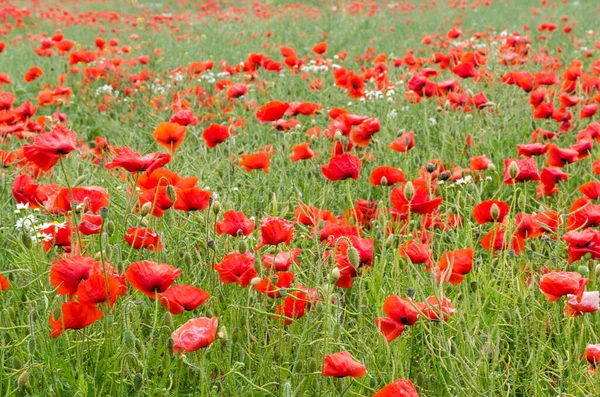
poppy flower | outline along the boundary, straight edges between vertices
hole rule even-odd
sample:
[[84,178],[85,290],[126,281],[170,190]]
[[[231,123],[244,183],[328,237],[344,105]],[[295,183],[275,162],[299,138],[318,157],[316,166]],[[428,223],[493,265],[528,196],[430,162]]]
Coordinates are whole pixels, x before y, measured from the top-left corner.
[[128,229],[128,230],[124,237],[124,238],[128,245],[135,249],[139,249],[144,248],[148,249],[153,252],[157,252],[162,251],[163,245],[160,236],[154,232],[150,229],[141,227],[132,227]]
[[295,214],[294,221],[301,224],[308,226],[314,226],[318,224],[320,220],[332,222],[337,222],[337,218],[329,211],[320,209],[313,206],[309,206],[301,203],[295,210]]
[[207,147],[211,148],[215,148],[219,144],[224,142],[230,137],[232,128],[229,126],[217,124],[212,124],[207,127],[203,130],[202,136],[206,143]]
[[478,73],[474,65],[470,62],[462,62],[452,68],[452,73],[464,79],[468,78],[477,77]]
[[301,286],[297,286],[293,288],[301,291],[294,291],[287,294],[282,304],[277,306],[276,313],[284,317],[283,322],[285,326],[292,324],[293,320],[301,318],[305,315],[319,299],[315,289],[307,289]]
[[449,282],[456,285],[462,282],[465,275],[469,273],[472,269],[474,252],[473,248],[466,248],[445,253],[440,259],[437,264],[436,273],[436,279],[443,284]]
[[443,319],[443,321],[448,321],[448,318],[453,315],[456,311],[456,309],[452,308],[452,304],[450,300],[444,296],[441,296],[439,300],[435,295],[427,297],[421,310],[424,316],[428,319],[432,321]]
[[268,270],[283,271],[288,271],[292,264],[293,263],[299,266],[299,263],[297,258],[301,253],[303,249],[296,248],[292,248],[289,252],[285,251],[279,252],[275,255],[267,254],[262,255],[263,266]]
[[379,317],[374,319],[375,324],[378,329],[385,337],[387,342],[390,343],[402,334],[405,328],[405,325],[390,318],[384,317]]
[[213,342],[216,336],[218,324],[218,320],[217,317],[208,318],[204,317],[189,320],[171,334],[171,338],[174,342],[173,347],[173,353],[177,353],[181,350],[181,355],[198,350],[198,349],[210,346]]
[[193,311],[204,303],[210,296],[208,293],[201,289],[190,285],[185,285],[183,284],[170,287],[164,293],[160,294],[160,302],[171,314],[179,314],[185,311]]
[[294,227],[292,223],[280,217],[275,217],[269,216],[262,220],[261,219],[260,228],[260,241],[256,249],[257,250],[266,245],[277,245],[281,243],[284,243],[289,246],[294,237]]
[[302,160],[306,160],[311,158],[315,156],[314,151],[310,147],[308,143],[305,142],[300,144],[292,146],[292,153],[290,156],[290,161],[295,162]]
[[43,71],[40,67],[36,66],[32,66],[25,74],[24,77],[24,81],[27,83],[31,82],[37,79],[42,76],[44,75]]
[[572,272],[552,271],[546,274],[540,279],[539,288],[542,293],[547,296],[549,303],[559,299],[563,296],[571,294],[576,296],[576,301],[580,303],[582,299],[585,286],[590,280],[582,277],[578,272]]
[[228,87],[226,93],[226,97],[229,99],[234,99],[243,96],[247,93],[248,89],[247,85],[243,83],[234,83]]
[[86,213],[81,216],[79,227],[79,231],[84,235],[89,235],[100,234],[102,227],[102,223],[103,223],[101,215],[95,215]]
[[64,247],[65,252],[71,252],[71,238],[72,226],[69,221],[62,223],[51,223],[42,225],[39,231],[40,235],[43,236],[43,248],[46,253],[54,246]]
[[419,397],[418,393],[413,384],[410,380],[399,379],[387,385],[374,394],[372,397]]
[[263,279],[257,284],[253,288],[257,291],[271,298],[276,298],[281,297],[281,289],[285,289],[289,288],[294,279],[294,274],[290,272],[279,272],[275,274],[267,277]]
[[418,242],[412,239],[402,245],[399,250],[399,253],[401,257],[409,258],[412,264],[423,264],[427,265],[425,270],[428,271],[432,260],[432,251],[427,244]]
[[58,294],[67,295],[71,298],[76,294],[79,284],[83,280],[87,280],[93,274],[101,271],[101,263],[87,256],[71,256],[59,259],[53,262],[50,268],[50,281]]
[[170,122],[178,124],[182,126],[186,126],[190,125],[195,126],[198,124],[198,119],[194,115],[193,111],[189,110],[180,110],[175,114],[171,117]]
[[[534,158],[530,158],[523,160],[519,160],[507,158],[504,161],[504,178],[503,182],[510,185],[521,182],[528,181],[539,181],[540,177],[536,163]],[[512,171],[513,175],[510,175]]]
[[59,161],[60,157],[68,154],[76,149],[76,133],[62,125],[59,125],[50,131],[36,136],[32,144],[25,144],[23,147],[23,153],[27,160],[33,163],[44,171],[48,171]]
[[548,148],[546,162],[549,166],[553,166],[561,168],[567,164],[577,162],[579,154],[576,150],[570,149],[563,149],[559,148],[556,144],[550,144]]
[[313,46],[312,51],[316,54],[320,55],[324,54],[327,50],[328,45],[327,44],[326,42],[321,42]]
[[290,104],[286,102],[275,101],[271,101],[262,106],[256,113],[256,119],[263,123],[276,121],[282,118],[288,109]]
[[50,315],[50,325],[52,328],[50,335],[51,338],[56,338],[62,334],[65,330],[72,329],[82,329],[92,324],[103,317],[103,313],[93,305],[76,302],[65,302],[61,309],[61,316],[57,319],[55,319],[53,314]]
[[366,367],[358,362],[354,361],[349,352],[345,351],[342,351],[334,354],[326,355],[324,360],[323,373],[324,376],[333,377],[345,377],[349,376],[353,378],[359,378],[365,375],[366,371]]
[[394,188],[391,193],[390,200],[395,210],[400,214],[406,214],[410,212],[423,215],[431,213],[438,208],[442,201],[442,197],[440,196],[430,199],[429,189],[426,182],[421,180],[415,180],[411,182],[413,190],[412,198],[410,200],[406,197],[407,189],[407,185],[404,185]]
[[595,372],[595,368],[598,363],[600,363],[600,344],[588,344],[586,347],[586,358],[588,362],[590,365],[590,370]]
[[352,131],[351,136],[351,140],[355,145],[360,147],[364,147],[368,146],[370,142],[373,135],[379,131],[381,127],[379,119],[375,118],[368,118]]
[[476,205],[473,210],[473,216],[477,223],[482,224],[490,222],[497,222],[501,223],[508,214],[510,207],[505,202],[496,200],[486,200]]
[[565,316],[577,317],[584,313],[591,313],[595,312],[599,310],[599,291],[593,291],[591,292],[583,292],[582,296],[581,301],[578,301],[578,297],[575,295],[567,294],[567,301],[563,310]]
[[529,144],[517,144],[518,154],[519,157],[524,157],[528,158],[534,156],[538,156],[544,154],[548,151],[549,145],[550,144],[531,143]]
[[150,261],[143,261],[131,263],[126,271],[127,280],[131,283],[134,288],[152,298],[156,298],[158,293],[164,293],[179,276],[181,274],[181,270],[167,264],[160,264]]
[[593,204],[589,198],[585,197],[581,197],[572,204],[569,209],[569,215],[567,221],[567,230],[574,230],[584,226],[591,227],[600,225],[600,204]]
[[241,156],[242,160],[238,164],[238,166],[243,166],[247,172],[254,170],[262,169],[264,173],[268,174],[271,160],[270,159],[271,152],[264,150],[256,153],[250,154],[242,154]]
[[166,148],[171,152],[175,152],[179,146],[183,143],[186,135],[186,127],[176,123],[165,122],[158,125],[156,129],[152,134],[152,136],[158,144]]
[[62,213],[73,211],[72,204],[75,204],[77,209],[80,205],[84,212],[89,211],[94,214],[98,214],[101,208],[108,207],[109,203],[109,197],[108,193],[104,188],[96,186],[92,186],[88,187],[82,187],[62,188],[55,197],[53,202],[48,201],[45,206],[49,212]]
[[[79,283],[76,294],[79,302],[93,305],[106,302],[108,301],[111,308],[114,307],[117,297],[125,294],[126,287],[115,277],[107,274],[106,279],[102,273],[94,273],[88,278]],[[107,288],[108,290],[108,299],[107,296]]]
[[230,210],[223,214],[223,221],[216,221],[216,232],[220,235],[225,233],[234,237],[239,236],[249,236],[254,230],[255,226],[254,221],[250,220],[243,212]]
[[392,186],[398,183],[406,182],[405,176],[402,170],[389,166],[381,166],[374,169],[371,174],[370,179],[370,183],[375,186],[380,186],[384,185],[385,180],[385,186]]
[[331,158],[328,164],[321,167],[322,172],[325,177],[331,181],[337,181],[351,178],[355,180],[358,179],[361,167],[361,163],[358,157],[349,153],[345,153]]
[[600,196],[600,182],[595,181],[591,181],[583,184],[577,188],[579,191],[592,200],[597,200]]
[[383,309],[387,316],[397,322],[406,325],[412,325],[417,322],[420,315],[419,310],[419,305],[418,305],[410,300],[402,298],[396,295],[390,295],[384,302]]
[[144,191],[138,196],[140,203],[142,206],[147,203],[151,203],[150,213],[154,216],[159,218],[163,216],[165,211],[171,208],[176,202],[172,201],[167,192],[167,186],[158,186],[145,191]]
[[0,289],[1,291],[5,291],[9,289],[10,283],[1,273],[0,276]]
[[214,265],[214,269],[219,273],[219,278],[224,284],[237,283],[244,289],[257,274],[257,273],[254,267],[254,256],[248,250],[246,253],[242,254],[236,252],[232,253],[226,254],[219,264]]
[[414,138],[414,132],[410,131],[403,134],[395,140],[389,145],[389,148],[395,151],[402,153],[409,153],[410,149],[414,147],[415,143]]
[[190,211],[198,211],[206,209],[210,204],[210,199],[213,192],[203,190],[196,186],[180,188],[175,188],[177,197],[173,207],[177,210],[189,212]]
[[505,237],[506,231],[506,226],[500,223],[496,223],[492,230],[491,230],[482,238],[481,243],[482,247],[488,251],[494,252],[508,249],[512,249],[518,256],[524,247],[525,241],[521,236],[515,233],[512,234],[510,241],[506,241]]
[[106,169],[118,168],[122,168],[129,172],[146,172],[150,173],[155,170],[167,164],[171,161],[171,155],[168,153],[153,153],[143,156],[138,153],[133,151],[127,147],[119,148],[117,154],[112,161],[104,165]]

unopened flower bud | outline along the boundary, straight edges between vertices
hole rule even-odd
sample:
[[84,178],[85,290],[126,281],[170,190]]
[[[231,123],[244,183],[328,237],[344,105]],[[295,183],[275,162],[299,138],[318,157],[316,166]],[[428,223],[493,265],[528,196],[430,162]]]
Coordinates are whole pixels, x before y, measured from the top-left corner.
[[343,137],[343,133],[339,130],[337,130],[334,135],[334,140],[338,141]]
[[252,286],[256,286],[257,285],[261,282],[261,278],[259,277],[255,277],[253,278],[252,278],[250,283]]
[[491,218],[495,221],[499,221],[498,220],[500,216],[500,210],[497,204],[495,203],[493,203],[490,209],[490,214]]
[[580,265],[577,270],[579,274],[580,273],[583,276],[587,275],[589,273],[589,269],[588,266],[584,265]]
[[143,379],[141,374],[140,373],[136,373],[133,378],[133,386],[135,391],[138,392],[142,389],[143,385]]
[[415,192],[414,187],[411,181],[407,182],[404,188],[404,193],[405,197],[409,202],[413,199]]
[[222,326],[217,334],[218,337],[223,340],[226,341],[228,338],[227,330],[225,326]]
[[209,240],[208,240],[207,244],[208,248],[213,249],[214,251],[215,247],[215,241],[211,239]]
[[384,176],[383,176],[380,181],[382,187],[383,186],[387,186],[388,184],[387,178]]
[[106,224],[105,229],[108,236],[112,236],[114,234],[115,230],[115,226],[114,222],[110,221],[109,220]]
[[175,202],[177,199],[177,194],[176,190],[172,185],[168,185],[166,189],[166,193],[168,198],[171,202]]
[[72,187],[76,187],[81,185],[86,179],[88,175],[81,175],[73,182]]
[[415,380],[415,384],[419,387],[423,387],[425,383],[425,378],[422,372],[419,372],[416,377]]
[[357,249],[352,246],[350,246],[347,251],[348,260],[351,265],[355,268],[359,268],[358,267],[360,263],[360,256],[357,250]]
[[508,169],[508,173],[511,179],[514,180],[516,179],[519,173],[519,169],[517,164],[516,161],[512,161],[509,166]]
[[143,204],[140,210],[140,217],[144,217],[150,213],[152,207],[152,203],[151,202],[147,202]]
[[495,172],[496,171],[496,167],[495,164],[491,163],[492,164],[489,164],[487,169],[491,172]]
[[18,388],[23,388],[27,385],[29,378],[29,372],[28,370],[24,370],[17,379],[17,384]]
[[164,313],[163,318],[163,324],[169,328],[173,328],[174,326],[173,319],[171,313],[167,311],[167,312]]
[[193,258],[190,252],[186,252],[184,255],[183,260],[184,264],[189,267],[190,266],[193,264]]
[[331,282],[335,283],[340,279],[341,275],[341,274],[340,270],[336,267],[331,271],[330,278]]
[[521,192],[521,193],[518,198],[517,203],[519,207],[522,211],[525,211],[527,202],[527,198],[524,192]]
[[33,244],[32,238],[30,234],[26,232],[23,232],[21,235],[21,240],[24,246],[29,249],[32,247],[32,242]]
[[248,250],[248,246],[245,240],[244,241],[243,239],[239,241],[238,246],[238,250],[240,254],[245,254]]
[[212,204],[212,210],[215,215],[218,215],[220,213],[221,209],[221,203],[218,201],[214,201]]
[[599,277],[600,279],[600,264],[598,264],[597,266],[596,264],[595,271],[596,277]]

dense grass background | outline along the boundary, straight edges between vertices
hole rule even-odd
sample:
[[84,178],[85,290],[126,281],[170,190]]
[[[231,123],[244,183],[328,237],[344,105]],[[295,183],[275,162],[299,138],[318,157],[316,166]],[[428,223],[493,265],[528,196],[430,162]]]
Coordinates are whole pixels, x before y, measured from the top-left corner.
[[[58,168],[42,179],[63,185],[79,178],[82,186],[99,185],[111,192],[110,217],[117,228],[105,243],[106,258],[123,272],[131,261],[146,259],[171,264],[183,270],[178,282],[198,286],[211,294],[211,299],[194,312],[165,318],[161,306],[156,328],[154,302],[133,290],[97,323],[82,331],[67,331],[58,340],[49,338],[48,318],[65,300],[53,292],[47,271],[57,252],[44,253],[39,244],[27,249],[14,223],[28,212],[16,213],[10,190],[15,175],[12,169],[3,170],[0,186],[0,271],[13,283],[0,300],[0,395],[100,396],[143,395],[262,395],[289,396],[370,395],[398,377],[413,380],[422,396],[591,396],[600,395],[599,377],[588,372],[586,360],[580,358],[587,343],[597,343],[600,321],[596,313],[576,318],[563,317],[562,303],[548,303],[537,287],[541,267],[567,269],[566,242],[545,238],[529,241],[520,257],[506,251],[493,255],[481,248],[480,241],[487,228],[472,221],[472,206],[492,197],[512,204],[511,214],[553,209],[565,216],[580,184],[593,179],[590,164],[599,155],[596,147],[589,159],[566,167],[571,177],[556,196],[536,200],[534,185],[503,186],[501,172],[503,158],[516,156],[515,144],[527,142],[534,127],[556,129],[555,121],[533,121],[527,95],[515,87],[501,84],[499,79],[508,69],[495,62],[492,54],[489,64],[495,79],[490,83],[461,82],[476,93],[482,91],[497,105],[494,113],[439,112],[434,100],[410,105],[404,98],[402,84],[390,99],[358,101],[336,87],[330,71],[319,76],[325,83],[322,92],[309,91],[306,80],[285,70],[279,75],[260,71],[258,80],[267,87],[264,91],[251,84],[246,100],[263,104],[272,99],[321,103],[326,110],[337,106],[380,119],[382,127],[367,149],[377,160],[364,164],[359,181],[351,182],[349,199],[345,182],[331,183],[322,176],[320,166],[328,161],[330,142],[321,137],[311,145],[319,156],[306,162],[290,163],[291,146],[306,141],[305,131],[313,125],[328,126],[327,112],[313,118],[299,116],[303,127],[284,133],[257,123],[253,111],[237,105],[229,115],[219,114],[212,122],[224,122],[230,117],[244,117],[248,124],[217,149],[207,149],[200,135],[207,122],[189,128],[187,138],[168,168],[184,176],[197,176],[201,187],[211,190],[224,210],[241,210],[258,221],[269,214],[291,219],[299,201],[342,214],[351,199],[379,200],[389,206],[390,188],[374,187],[367,182],[371,170],[378,165],[396,165],[411,179],[433,158],[467,168],[470,156],[486,154],[499,168],[487,182],[440,186],[444,200],[439,211],[463,215],[462,227],[448,232],[434,231],[433,253],[436,260],[446,251],[472,246],[476,249],[474,269],[460,286],[440,285],[433,276],[397,254],[403,236],[386,237],[381,229],[388,219],[384,214],[364,236],[375,238],[375,262],[348,290],[328,287],[329,268],[323,263],[323,245],[310,238],[310,230],[298,225],[293,246],[303,249],[295,281],[333,296],[333,305],[320,304],[305,317],[286,327],[269,317],[278,303],[249,289],[220,284],[217,273],[209,266],[237,247],[237,240],[214,234],[214,222],[221,217],[209,210],[198,213],[167,212],[163,218],[151,220],[150,227],[162,236],[166,248],[163,252],[131,251],[122,239],[125,231],[139,221],[137,214],[127,213],[130,181],[125,182],[74,153],[65,158],[66,175]],[[190,24],[174,22],[181,30],[132,27],[125,22],[67,26],[56,20],[39,19],[39,12],[52,4],[29,5],[33,10],[24,27],[12,29],[4,40],[8,47],[0,56],[0,71],[10,73],[14,84],[2,88],[17,95],[17,103],[35,99],[43,85],[55,86],[58,74],[68,71],[65,57],[38,58],[33,51],[39,42],[26,40],[25,35],[61,29],[65,36],[90,49],[101,25],[106,27],[105,38],[115,37],[134,48],[126,57],[151,54],[152,63],[132,69],[132,73],[148,67],[160,74],[193,61],[225,59],[231,64],[245,60],[250,52],[262,52],[279,60],[278,44],[290,45],[303,57],[327,33],[328,56],[347,50],[346,68],[359,69],[353,58],[371,47],[393,59],[414,48],[416,56],[429,57],[431,49],[419,44],[424,34],[445,34],[455,20],[462,20],[465,38],[478,31],[520,30],[529,23],[534,38],[538,24],[564,14],[576,20],[575,36],[586,39],[589,48],[597,37],[586,36],[585,30],[598,28],[598,12],[592,0],[539,8],[539,1],[494,2],[492,6],[452,10],[444,1],[432,6],[404,13],[381,11],[370,17],[332,10],[334,3],[310,2],[300,8],[318,8],[319,17],[285,9],[284,2],[269,2],[273,17],[261,20],[250,12],[239,21],[218,22],[214,16],[197,18],[198,6],[149,2],[68,3],[60,6],[75,12],[110,10],[137,19],[155,14],[191,12]],[[152,91],[140,92],[131,103],[117,102],[106,112],[98,113],[96,91],[105,81],[83,85],[79,76],[69,76],[66,83],[76,92],[70,103],[59,110],[69,116],[69,126],[90,144],[96,136],[108,137],[112,144],[130,146],[141,153],[161,150],[150,136],[155,126],[171,117],[171,112],[151,108]],[[440,293],[450,298],[458,312],[446,323],[420,321],[388,345],[372,321],[382,315],[382,302],[391,294],[406,296],[410,290],[418,301]],[[228,337],[182,359],[172,353],[169,340],[172,331],[192,317],[217,316]],[[324,378],[320,371],[324,354],[346,349],[369,369],[366,376],[357,380]],[[558,30],[545,42],[534,40],[530,51],[537,53],[543,45],[566,65],[583,54]],[[252,153],[268,143],[275,149],[269,174],[245,171],[236,165],[239,153]],[[387,147],[402,131],[415,131],[416,146],[408,156],[391,151]],[[27,85],[21,77],[33,64],[43,68],[45,76]],[[588,291],[598,289],[593,262],[584,263],[591,271]],[[390,68],[390,81],[396,82],[407,70]],[[39,212],[32,212],[40,222],[63,219]],[[92,256],[100,250],[97,238],[85,247]],[[0,144],[11,150],[23,145],[19,140],[9,140]],[[198,106],[193,109],[198,116],[219,111]],[[557,143],[562,147],[572,144],[573,135],[565,135]],[[466,135],[473,135],[473,147],[463,154]],[[529,285],[524,266],[536,270]],[[258,244],[257,232],[247,240],[250,248]],[[50,115],[57,107],[40,108],[39,114]],[[206,80],[199,84],[212,93],[213,85]],[[252,11],[250,2],[242,2],[239,8]],[[24,38],[20,44],[9,44],[17,35]],[[139,42],[128,39],[131,32],[140,35]],[[152,55],[154,47],[164,50],[160,57]],[[523,69],[538,71],[537,65],[526,64]],[[586,126],[576,120],[574,132]],[[175,38],[189,32],[187,40]],[[260,254],[277,250],[265,247]]]

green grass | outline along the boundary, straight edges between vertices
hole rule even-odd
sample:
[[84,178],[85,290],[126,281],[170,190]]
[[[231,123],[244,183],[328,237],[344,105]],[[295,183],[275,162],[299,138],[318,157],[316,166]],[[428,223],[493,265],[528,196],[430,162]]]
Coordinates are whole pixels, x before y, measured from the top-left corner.
[[[369,396],[397,378],[411,379],[421,396],[600,396],[600,383],[581,356],[587,343],[599,343],[600,318],[594,313],[572,318],[563,316],[563,300],[550,304],[537,287],[542,268],[567,270],[567,244],[559,238],[530,239],[519,257],[505,250],[492,255],[479,245],[489,227],[474,222],[471,209],[482,200],[499,199],[511,204],[510,220],[517,212],[558,211],[564,220],[581,184],[594,179],[590,164],[600,154],[595,147],[589,158],[565,167],[570,176],[556,196],[536,199],[534,184],[502,185],[502,160],[517,155],[515,144],[528,142],[533,128],[557,129],[554,121],[533,120],[526,92],[499,82],[508,69],[490,55],[488,65],[494,78],[491,84],[460,80],[465,88],[484,93],[496,104],[494,113],[440,111],[434,99],[410,105],[404,97],[405,86],[399,85],[391,100],[352,100],[335,85],[331,71],[304,79],[284,69],[281,76],[261,70],[245,98],[261,105],[273,99],[322,103],[324,112],[313,118],[298,115],[302,127],[285,133],[257,123],[253,110],[237,104],[226,116],[221,108],[192,104],[196,115],[217,114],[210,122],[226,122],[229,117],[243,117],[247,124],[216,149],[208,149],[201,137],[206,121],[188,129],[186,140],[167,167],[183,176],[198,176],[200,187],[211,190],[223,209],[218,215],[209,210],[193,213],[170,210],[161,218],[151,218],[148,225],[163,237],[165,251],[130,250],[122,235],[141,220],[129,210],[131,176],[124,182],[113,173],[72,152],[64,161],[66,175],[57,164],[52,174],[38,178],[42,184],[79,181],[81,186],[102,185],[110,194],[109,218],[116,230],[103,240],[105,259],[123,272],[131,262],[145,259],[173,265],[183,271],[176,283],[194,284],[212,295],[199,309],[170,317],[159,304],[157,318],[154,302],[132,288],[102,319],[84,330],[69,331],[51,340],[48,317],[59,310],[66,297],[57,295],[49,281],[49,267],[60,251],[44,252],[40,243],[27,248],[14,224],[29,212],[40,222],[63,221],[64,217],[28,210],[16,214],[10,187],[18,169],[0,169],[0,271],[12,284],[0,297],[0,395],[71,396],[180,395],[199,396],[334,396]],[[590,50],[598,36],[585,36],[586,29],[597,29],[598,13],[593,1],[582,0],[532,13],[539,1],[494,2],[494,6],[454,11],[441,0],[435,9],[417,9],[405,14],[382,11],[369,18],[363,13],[354,17],[330,9],[333,3],[312,2],[322,15],[314,18],[283,9],[283,2],[272,2],[272,19],[256,19],[251,12],[239,22],[216,22],[215,17],[195,18],[198,7],[190,11],[190,24],[173,22],[181,31],[100,22],[93,26],[67,26],[57,21],[26,17],[26,26],[10,30],[4,40],[8,47],[0,56],[0,72],[7,72],[14,82],[2,88],[17,95],[16,105],[30,99],[33,103],[44,85],[56,86],[58,73],[68,73],[67,57],[40,58],[32,51],[39,43],[26,40],[26,33],[52,32],[59,27],[67,38],[91,49],[100,26],[107,26],[106,39],[114,37],[134,48],[124,59],[149,54],[153,62],[126,70],[128,75],[150,68],[163,79],[168,71],[193,61],[215,59],[215,75],[221,58],[232,64],[245,60],[250,52],[262,52],[281,62],[278,44],[292,46],[302,58],[327,32],[328,56],[347,50],[346,68],[358,71],[354,58],[373,46],[391,60],[414,48],[415,56],[429,57],[434,50],[419,43],[425,34],[444,33],[460,18],[463,32],[521,30],[525,22],[533,29],[526,33],[536,38],[538,24],[549,19],[560,25],[547,42],[534,40],[530,51],[537,54],[544,46],[566,66],[583,55],[562,32],[558,17],[564,13],[577,22],[574,33]],[[222,284],[211,266],[238,246],[238,239],[216,235],[213,224],[229,209],[241,211],[258,222],[269,214],[291,220],[299,201],[341,214],[353,199],[379,200],[388,208],[390,188],[374,187],[367,182],[373,167],[390,164],[403,170],[409,179],[417,178],[419,169],[435,158],[467,169],[470,156],[486,154],[498,168],[487,182],[440,186],[441,212],[462,215],[463,223],[454,231],[432,230],[434,261],[447,251],[474,246],[475,266],[461,285],[439,284],[433,274],[397,254],[405,235],[386,236],[383,230],[391,216],[383,214],[363,236],[375,238],[374,263],[348,290],[332,287],[328,277],[332,266],[323,262],[324,247],[306,226],[298,225],[292,247],[302,248],[301,267],[294,267],[295,283],[317,288],[326,299],[288,327],[270,317],[280,300],[270,299],[249,288]],[[116,146],[128,145],[142,154],[164,150],[151,139],[154,128],[173,114],[150,107],[152,95],[147,87],[127,102],[117,102],[105,113],[98,112],[96,90],[107,82],[101,80],[84,86],[80,75],[69,75],[66,84],[75,90],[69,106],[39,108],[38,115],[49,115],[58,110],[68,115],[69,126],[92,147],[95,136],[107,137]],[[326,128],[330,120],[325,112],[335,106],[349,109],[352,113],[379,118],[382,127],[366,150],[377,159],[364,164],[358,181],[347,182],[326,181],[319,167],[330,159],[330,142],[322,136],[311,144],[318,157],[304,162],[290,163],[291,146],[306,141],[305,131],[314,124]],[[419,302],[431,295],[447,295],[457,310],[447,323],[420,320],[389,345],[375,327],[374,318],[383,316],[383,301],[393,293],[405,298],[411,289]],[[217,316],[228,336],[182,358],[171,352],[170,334],[189,318]],[[367,367],[367,375],[357,380],[326,378],[321,373],[324,355],[346,350]],[[65,5],[70,10],[111,10],[137,18],[146,6],[159,15],[163,9],[148,2],[114,2]],[[239,154],[255,152],[268,143],[275,149],[268,175],[258,171],[247,173],[237,165]],[[405,131],[414,131],[416,145],[408,156],[388,150],[388,144]],[[27,85],[21,77],[33,65],[41,66],[46,75]],[[390,67],[390,82],[408,81],[406,68]],[[85,251],[93,256],[100,252],[100,237],[86,238]],[[594,261],[585,261],[591,280],[586,290],[598,290]],[[0,149],[15,150],[25,142],[11,138],[0,142]],[[199,85],[212,94],[214,84],[184,80],[180,89]],[[319,92],[308,90],[308,80],[322,77],[325,88]],[[557,141],[561,148],[574,143],[573,131]],[[172,4],[169,12],[178,15],[193,6]],[[589,121],[574,118],[572,131],[582,130]],[[246,240],[251,249],[259,243],[257,230]],[[273,253],[286,248],[265,247],[254,254]],[[467,134],[473,137],[473,147],[463,154]],[[592,59],[584,59],[584,70],[599,56],[596,49]],[[541,66],[529,63],[523,69],[539,72]],[[535,270],[529,285],[525,266]],[[19,45],[8,44],[18,35],[24,38]],[[269,275],[257,262],[260,278]],[[154,47],[164,50],[160,58],[153,55]],[[133,32],[140,36],[139,42],[128,39]],[[243,82],[243,74],[226,78]],[[448,70],[437,81],[453,77]],[[393,108],[398,112],[394,119],[387,116]],[[249,1],[239,5],[251,11]]]

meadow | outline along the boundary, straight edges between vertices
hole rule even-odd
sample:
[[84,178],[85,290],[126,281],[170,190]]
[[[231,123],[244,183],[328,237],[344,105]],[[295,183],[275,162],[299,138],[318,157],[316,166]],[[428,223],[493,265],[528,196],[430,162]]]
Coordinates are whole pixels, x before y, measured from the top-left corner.
[[598,396],[600,352],[599,284],[600,280],[600,114],[600,5],[591,0],[281,1],[59,1],[1,1],[0,16],[0,395],[11,396]]

